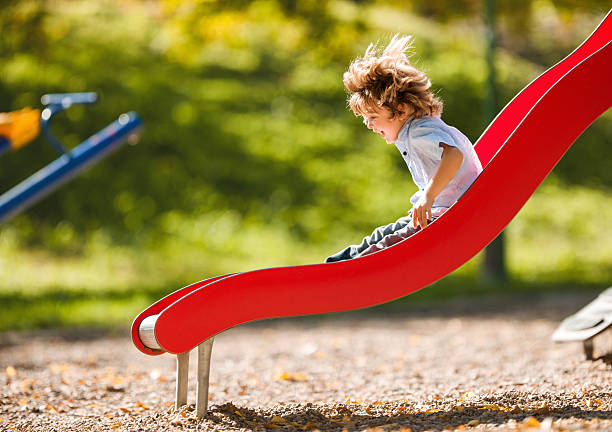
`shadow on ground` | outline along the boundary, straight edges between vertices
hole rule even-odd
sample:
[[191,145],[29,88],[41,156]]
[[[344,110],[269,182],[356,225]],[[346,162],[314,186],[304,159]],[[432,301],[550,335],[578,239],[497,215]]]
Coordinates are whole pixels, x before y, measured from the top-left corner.
[[350,405],[338,405],[331,407],[319,408],[310,404],[303,406],[289,406],[266,410],[254,410],[229,403],[211,409],[205,422],[237,429],[259,430],[263,428],[276,430],[317,429],[322,431],[375,429],[388,430],[400,430],[407,427],[414,432],[419,431],[453,429],[484,424],[493,426],[519,424],[529,427],[546,428],[546,424],[571,419],[589,422],[612,419],[612,412],[593,409],[583,409],[574,405],[566,405],[552,408],[545,403],[536,408],[521,408],[516,405],[508,406],[510,395],[506,395],[502,400],[490,399],[487,403],[472,406],[466,405],[458,405],[451,408],[429,408],[422,412],[416,411],[407,404],[389,403],[369,405],[356,408]]

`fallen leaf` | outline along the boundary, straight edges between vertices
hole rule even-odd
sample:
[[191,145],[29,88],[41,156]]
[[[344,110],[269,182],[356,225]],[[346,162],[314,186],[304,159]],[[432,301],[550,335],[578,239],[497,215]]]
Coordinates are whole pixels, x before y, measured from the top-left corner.
[[538,427],[540,426],[540,422],[535,418],[531,416],[526,418],[525,418],[522,423],[527,426],[532,427]]
[[473,420],[472,420],[465,424],[468,426],[475,427],[473,426],[478,426],[480,423],[480,421],[475,419]]
[[544,403],[534,410],[535,413],[540,414],[546,414],[550,413],[551,409],[549,405],[545,403]]
[[462,397],[458,400],[461,401],[467,398],[472,398],[476,396],[473,392],[467,392],[462,395]]
[[309,421],[304,425],[304,429],[307,430],[318,429],[318,426],[315,424]]
[[16,369],[12,366],[7,366],[5,370],[5,374],[9,377],[14,377],[18,375],[18,373]]
[[283,418],[279,416],[275,416],[271,419],[271,423],[280,424],[287,424],[287,421]]
[[282,373],[276,377],[277,382],[278,381],[282,380],[295,382],[296,381],[306,381],[308,380],[306,376],[301,373],[297,372],[298,373],[292,373],[284,372]]

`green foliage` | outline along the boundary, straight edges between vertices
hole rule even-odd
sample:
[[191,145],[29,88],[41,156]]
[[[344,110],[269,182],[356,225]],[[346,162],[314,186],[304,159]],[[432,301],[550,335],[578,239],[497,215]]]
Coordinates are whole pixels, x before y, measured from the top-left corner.
[[[415,63],[430,74],[436,90],[445,101],[444,119],[476,140],[485,127],[481,110],[485,77],[484,49],[479,2],[412,2],[410,9],[397,1],[186,0],[16,1],[0,1],[0,112],[38,105],[40,94],[56,92],[97,91],[101,101],[94,107],[73,107],[54,120],[54,132],[71,148],[127,110],[136,110],[146,122],[140,145],[122,149],[0,229],[0,290],[6,303],[23,312],[39,301],[48,325],[73,322],[53,308],[66,300],[76,312],[87,297],[126,312],[120,302],[141,306],[170,290],[208,275],[271,266],[316,262],[377,226],[406,213],[414,187],[403,161],[347,110],[341,77],[351,59],[362,53],[369,44],[398,32],[415,35]],[[500,1],[498,71],[501,102],[507,102],[532,79],[571,50],[589,34],[605,13],[600,2],[551,2],[539,0],[517,8]],[[587,130],[553,173],[561,184],[597,186],[585,200],[606,201],[612,180],[605,138],[612,132],[612,119],[608,113]],[[27,147],[3,157],[0,184],[4,191],[56,157],[54,152],[41,137]],[[567,277],[601,270],[598,275],[584,278],[597,284],[610,275],[608,256],[599,245],[598,253],[560,258],[542,272],[552,281],[556,272]],[[524,278],[538,278],[529,261],[510,255],[512,271]],[[581,234],[568,230],[568,249]],[[542,236],[563,237],[558,231],[542,229]],[[509,239],[527,236],[520,227]],[[575,257],[582,273],[569,264]],[[465,274],[475,277],[469,264]],[[528,21],[528,31],[517,30]]]
[[[97,90],[102,98],[95,108],[71,108],[54,126],[57,135],[72,146],[123,112],[134,108],[147,124],[141,145],[120,152],[27,213],[36,229],[31,231],[31,241],[38,244],[43,239],[37,234],[67,219],[80,234],[103,226],[130,243],[145,230],[157,230],[168,211],[195,215],[226,208],[263,223],[282,224],[300,238],[317,240],[339,221],[357,230],[404,214],[412,185],[404,167],[346,109],[341,76],[351,58],[381,36],[397,31],[416,34],[416,62],[430,73],[437,90],[446,101],[445,118],[475,140],[484,127],[480,110],[484,77],[483,49],[473,28],[436,24],[397,7],[364,5],[340,1],[312,2],[277,2],[273,0],[218,2],[150,2],[84,1],[65,3],[23,2],[3,10],[1,21],[8,36],[3,51],[1,84],[6,94],[0,109],[8,110],[34,104],[41,93]],[[13,184],[55,156],[40,140],[10,158],[0,177],[2,185]],[[501,91],[506,101],[542,69],[507,52],[500,56]],[[564,163],[557,174],[568,179],[610,185],[609,170],[595,166],[598,160],[591,156],[585,169],[579,156],[566,170]],[[597,155],[611,122],[600,122],[579,146],[585,155]],[[31,30],[31,38],[24,38],[14,29],[18,22]],[[392,201],[381,189],[407,190]],[[574,39],[580,40],[590,28]]]

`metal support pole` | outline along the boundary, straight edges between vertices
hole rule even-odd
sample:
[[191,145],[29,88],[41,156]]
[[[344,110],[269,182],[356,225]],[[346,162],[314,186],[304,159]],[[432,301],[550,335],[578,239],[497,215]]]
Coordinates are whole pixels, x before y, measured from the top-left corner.
[[593,338],[590,338],[583,341],[583,347],[585,355],[587,360],[594,360],[594,349]]
[[197,387],[196,414],[197,418],[201,418],[207,414],[208,400],[209,380],[210,372],[210,364],[214,337],[212,337],[205,341],[198,346],[198,368]]
[[188,380],[189,358],[190,351],[182,353],[177,354],[177,363],[176,386],[176,400],[175,409],[178,410],[181,406],[186,405],[187,401]]

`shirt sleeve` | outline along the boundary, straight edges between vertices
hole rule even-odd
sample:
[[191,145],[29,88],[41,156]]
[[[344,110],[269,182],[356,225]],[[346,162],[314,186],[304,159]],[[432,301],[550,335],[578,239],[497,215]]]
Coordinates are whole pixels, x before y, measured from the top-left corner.
[[452,136],[437,125],[431,121],[426,120],[410,128],[410,136],[411,142],[415,149],[424,157],[435,160],[440,160],[442,155],[443,149],[439,144],[444,143],[450,146],[457,147],[456,143]]

